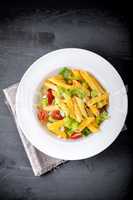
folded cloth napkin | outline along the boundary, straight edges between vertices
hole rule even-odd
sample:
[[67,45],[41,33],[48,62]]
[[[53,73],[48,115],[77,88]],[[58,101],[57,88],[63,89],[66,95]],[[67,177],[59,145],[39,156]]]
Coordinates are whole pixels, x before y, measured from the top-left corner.
[[3,91],[5,95],[5,102],[7,105],[9,109],[13,115],[20,137],[24,146],[24,148],[26,152],[32,168],[35,175],[35,176],[39,176],[46,173],[51,170],[55,168],[65,162],[67,162],[66,161],[58,159],[52,158],[36,149],[26,138],[23,133],[19,126],[19,125],[17,122],[17,120],[15,112],[15,101],[16,93],[18,85],[18,83],[17,83],[13,85],[3,90]]

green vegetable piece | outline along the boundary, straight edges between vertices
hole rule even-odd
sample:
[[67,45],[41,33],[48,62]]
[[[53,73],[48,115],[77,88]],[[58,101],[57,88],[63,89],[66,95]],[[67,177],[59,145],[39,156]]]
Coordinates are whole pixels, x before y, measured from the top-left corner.
[[42,106],[47,106],[48,104],[48,99],[46,98],[44,98],[40,100],[39,105]]
[[82,89],[78,88],[73,88],[68,91],[70,91],[70,95],[73,96],[75,95],[82,99],[86,96],[86,94]]
[[109,112],[103,111],[101,114],[102,121],[103,120],[105,120],[109,118],[108,113]]
[[57,89],[57,95],[60,96],[65,96],[63,97],[70,96],[74,96],[75,95],[82,99],[86,96],[85,90],[84,92],[82,89],[78,88],[66,89],[62,87],[58,86]]
[[67,116],[64,120],[64,126],[68,128],[71,128],[72,118],[68,117]]
[[96,90],[92,90],[91,93],[91,97],[93,98],[97,96],[98,96],[98,94]]
[[70,94],[69,90],[59,86],[57,88],[57,95],[60,96],[65,96],[63,97],[67,96],[65,95],[70,96]]
[[64,125],[67,129],[68,134],[72,133],[73,132],[78,128],[79,124],[77,121],[69,117],[66,117],[64,120]]
[[67,128],[66,131],[68,135],[71,135],[73,133],[73,129],[69,128],[71,129]]
[[98,116],[97,115],[96,120],[97,125],[100,125],[101,121],[100,116]]
[[69,68],[65,67],[63,68],[59,71],[59,74],[63,76],[65,80],[71,80],[72,76],[72,72]]
[[91,132],[87,127],[85,128],[84,128],[82,132],[84,136],[88,136]]
[[105,120],[109,118],[108,113],[109,112],[103,111],[100,115],[96,117],[96,123],[99,125]]

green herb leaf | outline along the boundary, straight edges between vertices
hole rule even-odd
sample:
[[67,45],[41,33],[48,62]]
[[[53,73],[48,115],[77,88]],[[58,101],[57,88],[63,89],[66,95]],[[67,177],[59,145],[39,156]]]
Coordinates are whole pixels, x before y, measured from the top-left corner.
[[82,132],[84,136],[88,136],[91,132],[87,127],[85,128],[84,128]]

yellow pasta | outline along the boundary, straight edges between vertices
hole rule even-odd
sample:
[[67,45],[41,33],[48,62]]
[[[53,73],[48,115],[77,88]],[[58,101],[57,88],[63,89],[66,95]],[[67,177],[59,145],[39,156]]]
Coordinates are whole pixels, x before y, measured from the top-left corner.
[[99,131],[99,128],[95,122],[90,123],[88,126],[87,126],[89,130],[93,133],[95,133]]
[[102,93],[101,90],[101,89],[98,85],[97,83],[96,85],[96,83],[89,74],[90,73],[85,72],[87,71],[81,71],[80,69],[80,73],[84,80],[88,83],[89,87],[93,90],[96,90],[99,95]]
[[74,111],[74,107],[72,99],[68,96],[66,98],[66,103],[69,110],[70,117],[75,118]]
[[104,99],[104,100],[98,103],[97,106],[99,108],[101,108],[108,104],[108,100],[106,99]]
[[90,107],[90,109],[95,116],[98,116],[100,112],[99,112],[98,108],[94,105],[88,107]]
[[72,88],[72,86],[70,85],[65,83],[65,81],[61,79],[61,78],[57,76],[58,77],[54,76],[56,77],[52,77],[48,79],[50,81],[58,86],[65,87],[63,88],[68,89]]
[[72,72],[75,78],[81,79],[82,80],[83,79],[80,74],[80,71],[76,69],[73,69]]
[[61,102],[59,105],[60,109],[64,111],[63,112],[67,115],[65,116],[69,116],[70,112],[69,114],[69,109],[66,104],[62,101]]
[[73,80],[73,87],[79,87],[80,89],[81,85],[77,80]]
[[103,94],[105,95],[98,96],[91,99],[87,102],[88,107],[89,106],[93,106],[92,105],[97,103],[107,98],[107,95]]
[[52,123],[48,123],[47,126],[52,129],[58,129],[62,126],[63,126],[64,121],[63,120],[59,120],[57,121]]
[[109,104],[109,95],[108,93],[94,76],[88,72],[83,70],[74,69],[70,69],[64,66],[59,72],[59,74],[50,77],[43,82],[43,86],[39,93],[39,102],[36,106],[37,110],[37,116],[40,122],[43,126],[46,125],[49,131],[50,131],[58,137],[66,139],[77,139],[80,137],[85,137],[91,133],[95,133],[100,131],[100,126],[102,122],[108,118],[108,113],[107,109]]
[[92,117],[94,117],[95,116],[89,107],[86,107],[87,115],[87,116]]
[[60,129],[63,125],[64,121],[63,123],[63,120],[59,120],[59,121],[51,123],[49,123],[48,122],[47,127],[51,132],[55,133],[58,137],[66,138],[66,136],[65,132],[60,130]]
[[85,105],[83,101],[84,100],[79,99],[81,98],[75,97],[75,99],[77,103],[81,113],[82,113],[83,117],[87,118],[87,113],[85,109]]
[[81,131],[86,127],[92,122],[96,119],[93,117],[89,117],[85,119],[81,122],[81,123],[78,128],[79,131]]
[[55,91],[57,91],[57,86],[49,81],[48,80],[44,82],[44,86],[46,86],[46,88],[49,88]]
[[106,92],[105,90],[98,81],[99,80],[95,80],[97,79],[89,73],[88,73],[91,78],[92,78],[93,82],[100,93],[103,94]]
[[75,119],[79,122],[81,122],[83,118],[82,119],[82,114],[74,98],[73,100],[74,109]]

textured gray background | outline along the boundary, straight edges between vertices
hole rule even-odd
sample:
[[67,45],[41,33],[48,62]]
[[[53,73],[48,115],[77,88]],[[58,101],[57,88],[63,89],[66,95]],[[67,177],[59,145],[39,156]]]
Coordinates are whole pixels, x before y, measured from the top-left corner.
[[[130,32],[127,20],[124,14],[112,11],[113,10],[101,7],[92,7],[87,9],[68,9],[64,10],[54,9],[33,9],[32,11],[20,9],[17,13],[15,9],[10,9],[8,15],[4,14],[0,21],[0,90],[20,80],[27,68],[39,57],[52,50],[68,47],[76,47],[88,49],[100,54],[110,61],[118,71],[127,85],[128,83],[128,69],[131,65],[132,60],[131,55],[131,47]],[[4,103],[4,99],[2,93],[0,93],[0,199],[23,199],[32,200],[51,199],[49,200],[60,199],[67,199],[112,200],[127,199],[133,174],[132,163],[132,145],[133,143],[128,130],[123,131],[113,144],[106,150],[100,154],[92,158],[80,161],[68,162],[61,167],[42,177],[34,177],[33,173],[29,164],[12,117]]]

